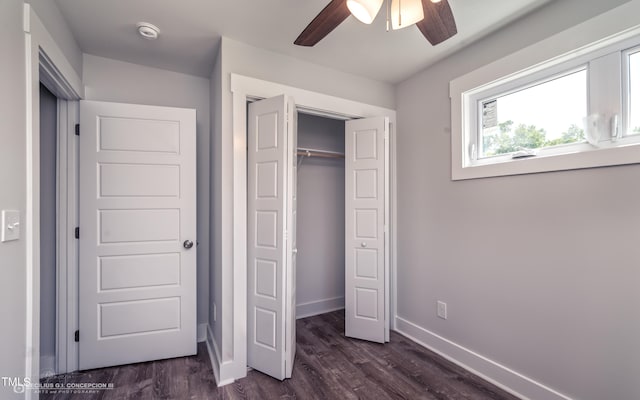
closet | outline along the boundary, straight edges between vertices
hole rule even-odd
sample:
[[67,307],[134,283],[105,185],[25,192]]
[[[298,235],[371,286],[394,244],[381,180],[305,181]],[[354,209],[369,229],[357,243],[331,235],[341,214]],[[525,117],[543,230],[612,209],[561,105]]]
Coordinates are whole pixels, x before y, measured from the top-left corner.
[[247,140],[247,361],[249,366],[280,380],[291,377],[296,351],[296,318],[318,314],[341,308],[345,303],[345,336],[382,343],[389,341],[389,239],[389,117],[378,117],[340,120],[318,117],[318,113],[299,113],[292,98],[282,95],[250,103],[248,109]]
[[343,308],[345,291],[345,194],[344,121],[306,114],[298,112],[297,153],[298,160],[297,177],[297,251],[296,304],[296,318],[302,318]]

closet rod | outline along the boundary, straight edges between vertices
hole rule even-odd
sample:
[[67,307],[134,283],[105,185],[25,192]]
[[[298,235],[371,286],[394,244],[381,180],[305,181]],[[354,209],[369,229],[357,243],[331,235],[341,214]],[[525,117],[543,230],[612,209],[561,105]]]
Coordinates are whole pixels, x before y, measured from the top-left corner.
[[297,148],[297,156],[315,157],[330,158],[345,158],[344,153],[335,152],[331,151],[314,149],[306,148]]

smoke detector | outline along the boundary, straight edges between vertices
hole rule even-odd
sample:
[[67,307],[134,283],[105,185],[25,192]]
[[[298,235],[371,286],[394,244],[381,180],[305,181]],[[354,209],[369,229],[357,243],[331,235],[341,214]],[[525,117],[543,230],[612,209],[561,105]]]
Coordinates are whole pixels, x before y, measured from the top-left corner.
[[150,40],[154,40],[158,38],[160,32],[159,28],[152,24],[145,22],[138,22],[137,25],[138,33],[146,39]]

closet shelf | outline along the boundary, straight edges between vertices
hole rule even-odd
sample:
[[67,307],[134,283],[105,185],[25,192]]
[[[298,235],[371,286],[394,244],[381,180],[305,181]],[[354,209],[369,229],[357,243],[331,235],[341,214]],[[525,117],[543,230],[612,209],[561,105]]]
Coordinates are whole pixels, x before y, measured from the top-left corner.
[[324,150],[315,149],[307,148],[297,148],[297,156],[310,157],[333,158],[341,158],[341,159],[345,158],[345,154],[343,153],[336,152]]

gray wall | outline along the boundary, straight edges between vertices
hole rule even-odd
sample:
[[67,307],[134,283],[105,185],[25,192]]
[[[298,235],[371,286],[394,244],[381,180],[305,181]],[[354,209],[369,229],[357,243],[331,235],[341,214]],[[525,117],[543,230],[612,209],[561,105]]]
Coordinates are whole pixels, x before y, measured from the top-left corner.
[[[3,187],[0,191],[0,209],[20,210],[23,224],[26,208],[26,164],[25,160],[26,148],[25,134],[26,128],[26,116],[24,35],[22,26],[23,16],[23,2],[19,0],[2,0],[0,4],[0,53],[2,57],[0,64],[0,117],[2,124],[0,131],[0,183]],[[25,372],[26,328],[25,312],[26,308],[26,247],[23,233],[22,240],[0,243],[0,266],[1,270],[0,289],[0,338],[0,376],[23,377]],[[0,399],[17,399],[23,396],[14,393],[12,389],[0,386]]]
[[[55,355],[56,325],[56,244],[57,231],[56,227],[57,201],[56,191],[57,175],[57,98],[42,85],[40,85],[40,250],[40,358],[51,360]],[[41,369],[53,366],[41,363]]]
[[222,85],[222,72],[221,51],[219,46],[210,80],[211,118],[211,187],[210,237],[211,241],[210,284],[210,313],[209,322],[215,341],[214,346],[221,346],[222,330],[221,316],[218,308],[222,303],[222,292],[221,288],[222,276],[222,254],[221,247],[223,242],[222,237],[222,174],[218,171],[222,171],[222,111],[221,107]]
[[[296,298],[298,319],[303,315],[317,314],[344,306],[345,254],[345,160],[313,157],[304,157],[298,169],[297,202],[297,261]],[[298,113],[298,147],[327,150],[344,153],[344,121]]]
[[209,150],[210,124],[209,79],[177,73],[85,54],[84,61],[83,77],[86,99],[91,100],[192,108],[197,110],[197,202],[198,222],[197,231],[199,244],[197,248],[198,266],[198,323],[204,324],[208,321],[209,287],[209,184],[210,177]]
[[[625,1],[564,0],[555,2],[401,83],[397,89],[398,119],[398,316],[575,399],[640,399],[640,356],[637,341],[640,336],[640,267],[637,238],[640,232],[640,214],[636,211],[640,200],[640,165],[459,181],[451,182],[450,109],[448,81],[616,6]],[[436,299],[448,302],[449,319],[445,321],[436,317]]]

